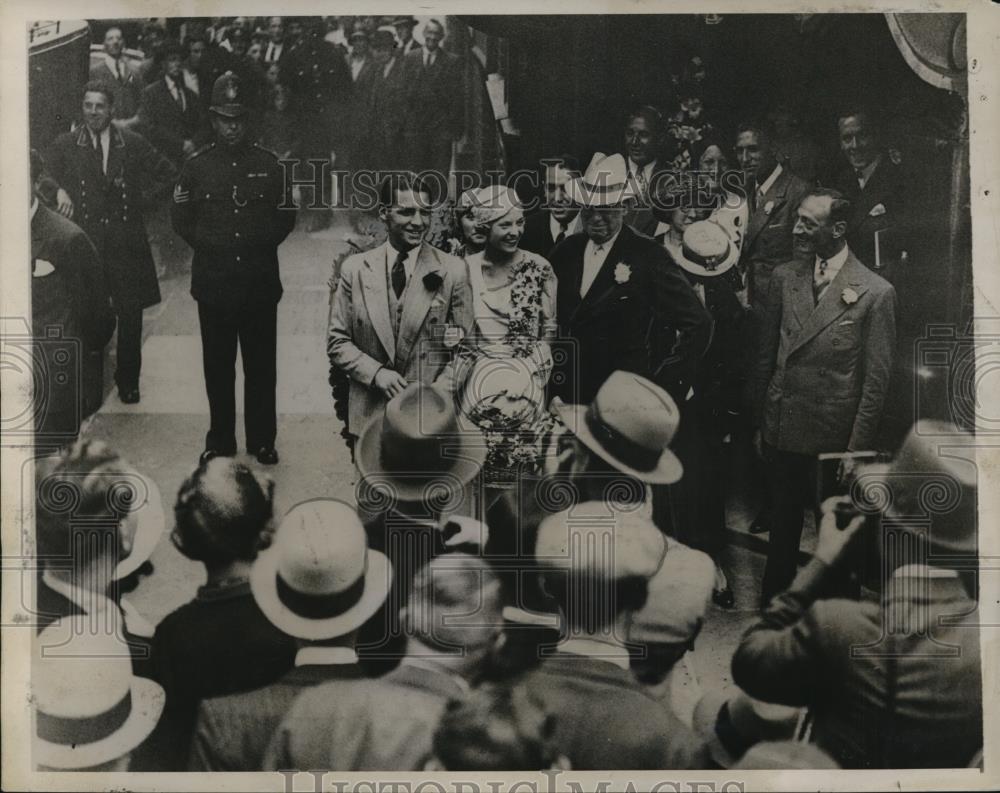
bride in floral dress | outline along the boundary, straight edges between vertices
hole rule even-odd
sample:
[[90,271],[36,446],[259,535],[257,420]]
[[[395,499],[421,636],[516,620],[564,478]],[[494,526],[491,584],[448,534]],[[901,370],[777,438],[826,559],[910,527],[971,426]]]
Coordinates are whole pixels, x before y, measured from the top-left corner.
[[552,368],[551,342],[556,334],[556,278],[548,260],[518,247],[524,228],[524,213],[513,190],[496,185],[478,190],[471,213],[487,237],[483,251],[466,256],[473,298],[475,329],[459,357],[460,411],[465,420],[480,428],[487,445],[487,458],[483,468],[484,484],[498,489],[513,486],[521,473],[538,471],[543,440],[553,421],[545,406],[545,391]]

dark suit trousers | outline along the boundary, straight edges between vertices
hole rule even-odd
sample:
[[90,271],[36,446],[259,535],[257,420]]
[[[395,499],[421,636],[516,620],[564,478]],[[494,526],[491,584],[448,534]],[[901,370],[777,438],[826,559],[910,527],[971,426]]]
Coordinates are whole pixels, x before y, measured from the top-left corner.
[[141,365],[141,351],[143,320],[143,308],[135,306],[125,306],[117,310],[117,363],[115,377],[115,381],[120,390],[138,389]]
[[247,449],[254,452],[263,447],[273,447],[276,435],[276,325],[277,303],[265,303],[228,313],[199,302],[198,306],[202,340],[204,373],[210,408],[210,428],[206,438],[206,448],[225,454],[236,453],[235,422],[235,368],[237,343],[241,351],[245,381],[244,392],[245,425]]
[[816,456],[778,450],[770,445],[764,444],[764,459],[773,513],[773,519],[769,538],[768,553],[762,585],[762,601],[765,605],[775,595],[787,589],[792,582],[797,571],[797,560],[804,520],[804,511],[807,506],[815,508]]

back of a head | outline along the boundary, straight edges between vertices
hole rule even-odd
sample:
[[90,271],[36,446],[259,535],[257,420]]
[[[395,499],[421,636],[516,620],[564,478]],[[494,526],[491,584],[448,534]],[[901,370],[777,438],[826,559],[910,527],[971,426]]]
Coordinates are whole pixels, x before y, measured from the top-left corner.
[[176,524],[174,540],[179,550],[189,558],[211,565],[226,564],[236,560],[251,561],[269,542],[271,533],[273,481],[266,479],[261,480],[246,466],[230,458],[220,457],[212,460],[189,476],[181,486],[174,509]]
[[452,700],[443,714],[433,739],[434,755],[446,771],[540,771],[562,766],[561,758],[554,740],[555,717],[545,713],[543,706],[523,688],[492,684],[479,687],[465,700]]
[[487,562],[481,558],[462,553],[451,553],[436,558],[424,566],[415,575],[407,608],[407,631],[425,645],[447,651],[471,655],[491,645],[502,622],[500,581]]
[[37,555],[46,558],[74,556],[80,546],[103,553],[121,551],[118,533],[121,521],[143,501],[145,484],[140,476],[115,452],[102,442],[84,440],[62,450],[58,455],[41,460],[36,471],[36,521]]

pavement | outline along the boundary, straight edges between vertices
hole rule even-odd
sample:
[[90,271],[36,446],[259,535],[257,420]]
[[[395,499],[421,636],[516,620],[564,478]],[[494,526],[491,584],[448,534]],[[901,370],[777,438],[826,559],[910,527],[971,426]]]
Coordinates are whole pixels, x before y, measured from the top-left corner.
[[[278,466],[264,467],[244,453],[239,459],[275,480],[275,513],[278,518],[296,503],[315,497],[334,497],[353,503],[356,473],[341,437],[327,380],[325,340],[329,293],[327,284],[334,258],[346,249],[343,237],[351,225],[341,217],[329,229],[310,233],[298,228],[279,249],[284,294],[278,310]],[[208,406],[204,388],[196,303],[190,296],[190,251],[154,218],[151,233],[161,273],[162,302],[145,313],[140,404],[123,405],[109,381],[114,369],[114,343],[109,345],[105,373],[108,394],[102,407],[85,425],[84,435],[103,439],[158,485],[168,511],[182,480],[196,468],[207,428]],[[754,619],[763,567],[765,540],[743,531],[756,507],[748,493],[733,493],[727,509],[731,540],[724,559],[737,600],[737,608],[725,611],[712,605],[693,652],[671,682],[675,696],[688,711],[702,690],[732,687],[729,660],[744,631]],[[205,579],[203,567],[180,556],[165,534],[151,558],[155,571],[128,597],[134,607],[153,625],[192,597]],[[237,410],[242,414],[242,374],[237,375]],[[814,542],[808,529],[804,548]]]

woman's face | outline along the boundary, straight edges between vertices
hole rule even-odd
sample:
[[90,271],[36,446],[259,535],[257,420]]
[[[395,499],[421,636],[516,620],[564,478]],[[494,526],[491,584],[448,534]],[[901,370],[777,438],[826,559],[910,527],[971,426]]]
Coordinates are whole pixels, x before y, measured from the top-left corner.
[[517,249],[524,230],[524,218],[523,211],[519,208],[513,208],[490,226],[487,244],[491,249],[508,254],[514,253]]
[[718,145],[711,145],[704,151],[699,160],[699,171],[705,174],[712,188],[718,188],[721,179],[721,175],[728,169],[728,162],[726,156]]
[[464,212],[459,219],[461,234],[466,245],[480,251],[486,245],[487,235],[485,229],[478,226],[472,216],[471,212]]
[[271,86],[279,84],[280,68],[278,63],[274,62],[267,68],[266,77],[268,82]]

